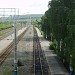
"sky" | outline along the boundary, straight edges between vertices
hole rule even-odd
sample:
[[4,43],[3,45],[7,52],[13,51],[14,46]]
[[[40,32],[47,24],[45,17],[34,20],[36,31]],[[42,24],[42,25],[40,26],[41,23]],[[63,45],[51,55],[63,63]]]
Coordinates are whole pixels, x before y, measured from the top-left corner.
[[48,2],[51,0],[1,0],[0,3],[0,8],[19,8],[19,13],[24,15],[25,14],[44,14],[45,12],[48,8]]

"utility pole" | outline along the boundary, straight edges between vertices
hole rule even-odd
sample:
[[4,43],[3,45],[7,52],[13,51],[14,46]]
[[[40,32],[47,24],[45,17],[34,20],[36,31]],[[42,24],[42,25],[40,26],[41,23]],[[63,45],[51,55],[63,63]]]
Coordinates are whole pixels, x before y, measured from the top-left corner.
[[14,75],[17,75],[17,43],[16,30],[16,26],[14,22]]
[[51,35],[51,42],[53,39],[53,34],[51,32],[50,37]]
[[[17,75],[17,66],[18,68],[17,62],[18,64],[17,59],[17,32],[16,21],[14,21],[14,75]],[[14,13],[16,17],[16,8],[14,12]],[[18,11],[18,13],[19,13],[19,12]]]
[[72,64],[72,55],[70,53],[70,75],[73,75],[73,71]]

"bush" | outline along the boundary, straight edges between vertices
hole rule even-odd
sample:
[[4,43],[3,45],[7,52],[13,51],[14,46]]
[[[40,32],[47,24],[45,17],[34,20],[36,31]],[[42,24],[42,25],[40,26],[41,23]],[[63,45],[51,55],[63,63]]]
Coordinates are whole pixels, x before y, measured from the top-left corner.
[[56,48],[56,44],[54,43],[52,43],[49,48],[52,50],[55,50]]

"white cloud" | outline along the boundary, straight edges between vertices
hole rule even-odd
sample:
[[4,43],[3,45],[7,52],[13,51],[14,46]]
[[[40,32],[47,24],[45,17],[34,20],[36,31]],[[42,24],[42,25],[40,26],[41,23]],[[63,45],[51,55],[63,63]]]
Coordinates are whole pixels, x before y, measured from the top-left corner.
[[29,14],[33,14],[31,13],[35,14],[38,13],[36,14],[40,13],[38,14],[43,13],[47,10],[48,1],[50,0],[1,0],[0,3],[0,8],[19,8],[20,10],[21,15],[23,13],[27,14],[25,13],[29,12]]

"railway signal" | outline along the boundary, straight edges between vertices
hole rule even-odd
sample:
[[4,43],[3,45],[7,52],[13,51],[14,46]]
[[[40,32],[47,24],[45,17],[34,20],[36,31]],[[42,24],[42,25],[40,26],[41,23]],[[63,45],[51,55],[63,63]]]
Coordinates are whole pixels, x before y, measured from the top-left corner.
[[72,55],[70,55],[70,75],[73,75],[73,70],[72,65],[72,61],[71,58],[72,60]]
[[[17,60],[17,33],[16,22],[14,18],[13,22],[14,32],[14,75],[17,75],[18,61]],[[18,15],[19,17],[19,8],[18,11],[15,9],[14,10],[14,16],[15,16],[17,11]]]
[[14,75],[17,75],[17,44],[16,31],[16,26],[17,25],[13,24],[14,30]]

